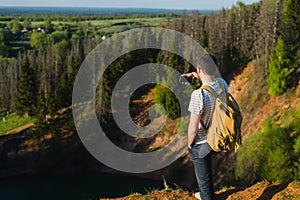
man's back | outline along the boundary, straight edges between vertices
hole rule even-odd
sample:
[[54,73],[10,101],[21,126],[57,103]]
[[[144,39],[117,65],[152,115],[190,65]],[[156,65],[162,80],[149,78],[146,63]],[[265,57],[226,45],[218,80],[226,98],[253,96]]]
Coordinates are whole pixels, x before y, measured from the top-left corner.
[[[188,109],[191,113],[201,115],[201,120],[203,124],[207,127],[211,118],[215,100],[213,96],[208,92],[204,90],[200,89],[193,91],[192,95],[191,96],[191,100],[189,105],[189,109]],[[217,81],[204,83],[204,85],[208,85],[213,88],[216,92],[219,92],[221,87],[217,80],[222,80],[225,86],[226,92],[228,92],[228,86],[225,80],[221,78],[217,78],[216,80]],[[207,135],[205,130],[200,123],[199,125],[199,129],[198,134],[195,140],[195,143],[202,143],[206,141]]]

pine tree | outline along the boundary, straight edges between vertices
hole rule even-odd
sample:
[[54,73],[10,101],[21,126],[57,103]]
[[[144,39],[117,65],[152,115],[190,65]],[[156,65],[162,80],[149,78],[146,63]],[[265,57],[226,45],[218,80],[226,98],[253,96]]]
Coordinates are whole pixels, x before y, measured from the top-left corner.
[[69,80],[67,72],[64,72],[61,77],[61,79],[57,89],[56,90],[56,96],[55,101],[56,109],[60,109],[71,105],[72,101],[72,82]]
[[287,44],[288,48],[289,46],[289,50],[294,56],[296,52],[299,48],[300,44],[300,25],[299,27],[300,21],[300,2],[297,0],[288,0],[286,6],[284,10],[284,21],[283,34],[284,38],[283,38]]
[[48,112],[46,103],[45,94],[42,92],[41,92],[38,97],[37,110],[38,110],[36,116],[37,122],[36,120],[36,125],[40,138],[45,133],[47,126],[47,117],[46,117]]
[[287,53],[285,49],[285,45],[283,39],[280,37],[277,42],[275,49],[275,53],[270,56],[269,61],[269,67],[268,65],[269,70],[269,74],[267,80],[267,81],[269,85],[269,94],[274,95],[279,95],[283,93],[286,89],[286,79],[290,72],[289,69],[290,61],[287,57]]
[[31,116],[35,115],[36,111],[37,99],[37,86],[35,74],[33,69],[30,67],[28,58],[29,57],[25,56],[22,61],[21,66],[21,71],[20,80],[18,84],[18,88],[16,106],[16,110],[18,114],[22,115],[26,113],[30,116]]
[[297,0],[287,0],[286,6],[284,10],[283,26],[283,30],[282,35],[283,35],[283,39],[287,47],[288,55],[287,55],[290,60],[291,60],[291,64],[289,68],[291,72],[288,78],[287,85],[288,83],[289,87],[293,87],[297,85],[299,80],[300,67],[300,25],[299,27],[300,21],[300,2]]

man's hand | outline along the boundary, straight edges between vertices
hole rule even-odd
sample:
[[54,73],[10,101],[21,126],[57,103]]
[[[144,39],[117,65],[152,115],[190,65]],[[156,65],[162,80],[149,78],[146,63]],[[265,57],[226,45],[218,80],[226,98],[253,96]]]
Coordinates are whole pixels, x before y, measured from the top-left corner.
[[196,72],[192,72],[190,73],[182,74],[181,76],[189,77],[194,78],[200,79],[199,78],[199,77],[197,73]]

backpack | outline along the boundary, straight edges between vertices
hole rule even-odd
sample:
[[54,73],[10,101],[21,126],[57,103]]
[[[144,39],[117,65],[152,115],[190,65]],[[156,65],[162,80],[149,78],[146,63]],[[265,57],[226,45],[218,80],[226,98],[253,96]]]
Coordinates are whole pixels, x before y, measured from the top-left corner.
[[205,90],[211,94],[215,97],[215,103],[208,127],[205,127],[201,120],[202,127],[207,130],[207,141],[213,150],[217,152],[226,152],[234,149],[236,151],[242,143],[241,129],[242,119],[242,115],[239,108],[238,104],[230,93],[226,92],[224,84],[221,80],[218,80],[221,88],[219,93],[216,93],[214,89],[207,85],[203,85],[200,89]]

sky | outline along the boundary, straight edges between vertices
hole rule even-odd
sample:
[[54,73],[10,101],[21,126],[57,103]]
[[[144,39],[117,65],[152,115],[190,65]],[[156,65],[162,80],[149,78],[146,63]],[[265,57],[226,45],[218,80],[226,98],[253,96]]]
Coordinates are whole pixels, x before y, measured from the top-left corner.
[[[177,9],[191,9],[195,10],[212,9],[214,10],[223,8],[231,8],[231,6],[237,4],[238,0],[0,0],[0,6],[40,6],[63,7],[96,7],[131,8],[154,8]],[[258,2],[261,0],[240,0],[246,4],[250,4],[254,2]]]

